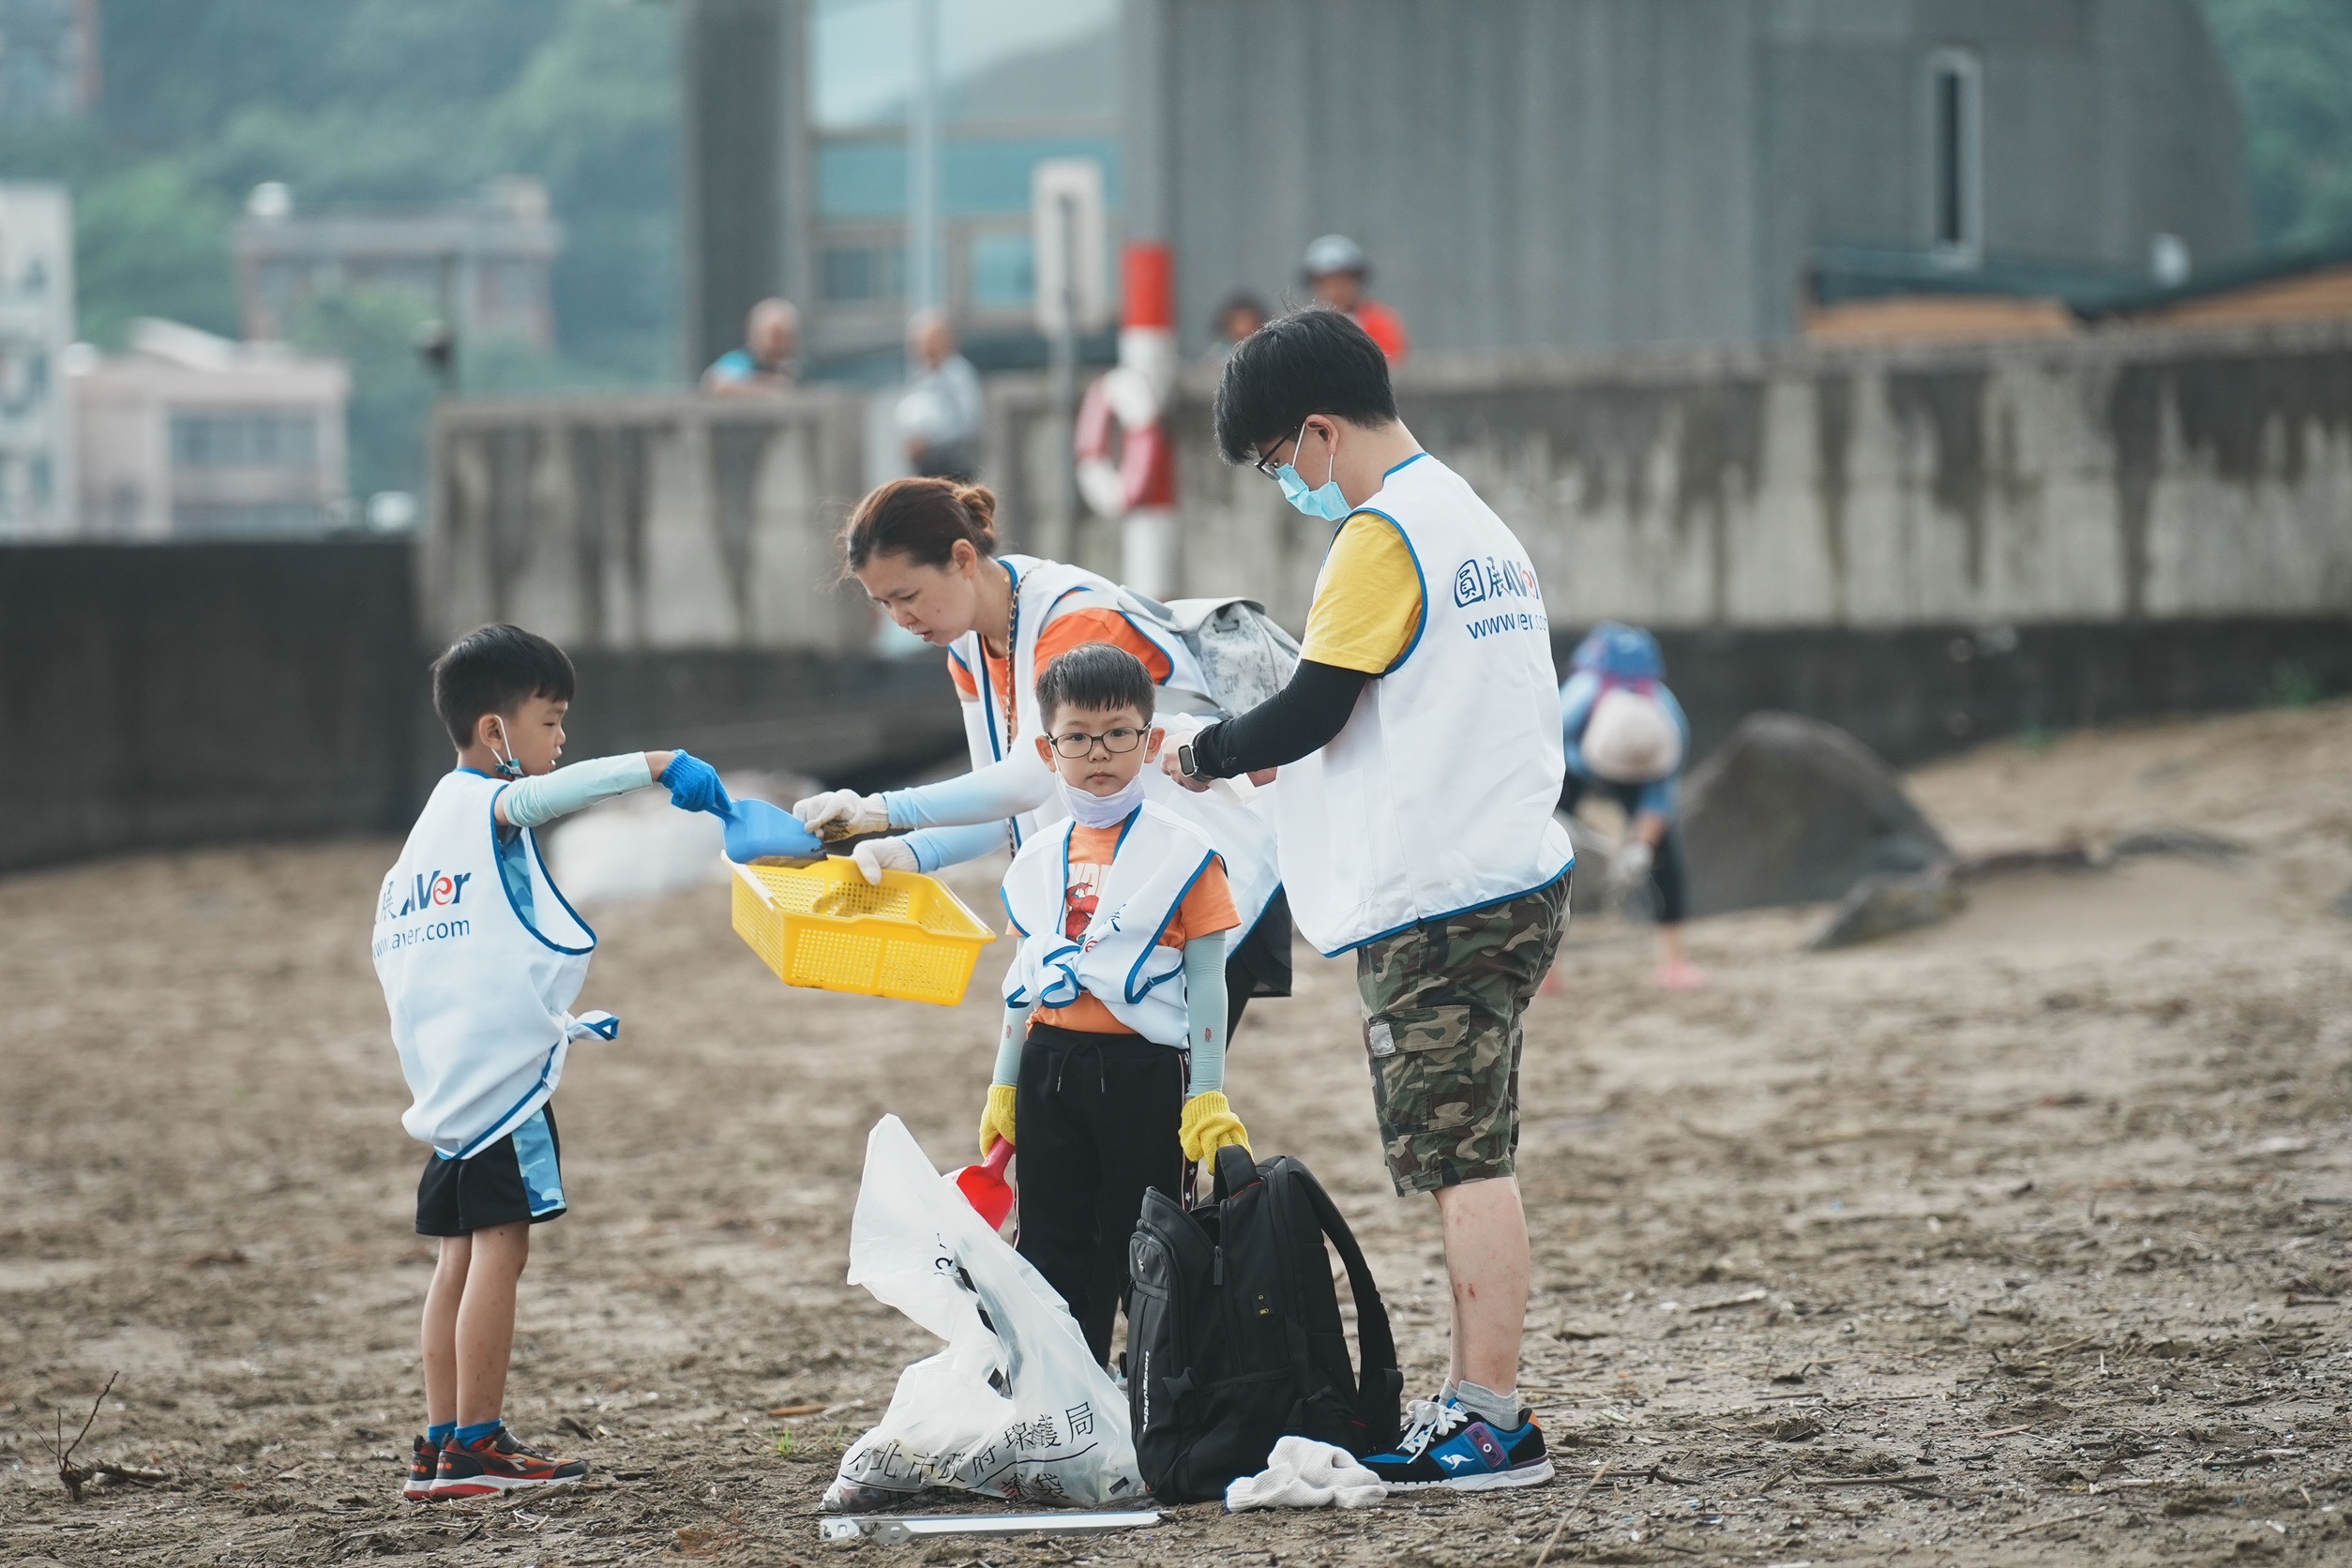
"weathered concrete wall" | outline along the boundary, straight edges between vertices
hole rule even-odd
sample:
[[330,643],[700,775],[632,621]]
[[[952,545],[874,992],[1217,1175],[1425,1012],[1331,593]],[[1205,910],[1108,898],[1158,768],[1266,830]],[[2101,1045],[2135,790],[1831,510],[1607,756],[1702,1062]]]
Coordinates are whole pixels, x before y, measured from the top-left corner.
[[443,406],[434,426],[434,499],[421,565],[426,635],[443,641],[486,621],[516,620],[574,649],[750,649],[836,653],[862,646],[871,624],[863,597],[839,586],[831,537],[863,489],[863,401],[849,393],[808,389],[783,399],[640,398],[465,401]]
[[[1903,627],[2352,615],[2352,324],[2224,334],[2086,336],[2083,339],[1895,351],[1787,347],[1756,352],[1415,361],[1399,373],[1399,404],[1422,442],[1470,478],[1530,545],[1558,626],[1617,616],[1663,627]],[[574,648],[857,652],[873,626],[861,596],[837,582],[833,536],[863,486],[861,404],[849,393],[812,390],[770,403],[693,398],[461,403],[444,411],[437,429],[437,498],[421,566],[427,635],[445,638],[490,618],[517,618]],[[1330,532],[1287,508],[1270,484],[1217,461],[1209,434],[1211,382],[1190,381],[1175,411],[1183,520],[1181,592],[1250,591],[1293,626],[1302,619]],[[1007,542],[1118,570],[1116,526],[1056,521],[1052,464],[1065,460],[1040,380],[1003,377],[991,385],[988,463]]]
[[430,718],[423,657],[415,640],[410,548],[399,542],[0,547],[0,870],[128,847],[173,848],[222,839],[405,830]]
[[[1787,348],[1739,353],[1409,363],[1397,378],[1402,414],[1424,444],[1469,477],[1529,544],[1556,626],[1615,617],[1667,627],[1858,627],[2130,621],[2148,618],[2352,616],[2352,325],[2230,334],[2098,336],[2071,340],[1888,352]],[[1249,588],[1294,626],[1304,613],[1329,530],[1297,517],[1256,474],[1218,463],[1209,435],[1210,383],[1191,383],[1176,414],[1184,520],[1182,592]],[[1038,450],[1027,432],[1044,408],[1033,387],[1002,385],[993,475],[1021,499],[1051,493],[1016,460]],[[1090,558],[1115,565],[1115,542],[1093,527]]]

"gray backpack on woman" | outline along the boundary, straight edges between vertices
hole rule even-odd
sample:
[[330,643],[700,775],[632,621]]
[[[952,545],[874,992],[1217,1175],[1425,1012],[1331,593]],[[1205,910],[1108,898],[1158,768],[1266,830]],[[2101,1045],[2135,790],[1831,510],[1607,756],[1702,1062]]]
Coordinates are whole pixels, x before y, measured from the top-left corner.
[[[1163,603],[1128,592],[1122,595],[1124,607],[1181,640],[1194,656],[1204,675],[1209,697],[1224,716],[1239,715],[1273,697],[1289,682],[1300,657],[1300,645],[1257,601],[1237,596],[1190,598]],[[1168,711],[1184,711],[1171,694],[1163,692],[1163,706]]]

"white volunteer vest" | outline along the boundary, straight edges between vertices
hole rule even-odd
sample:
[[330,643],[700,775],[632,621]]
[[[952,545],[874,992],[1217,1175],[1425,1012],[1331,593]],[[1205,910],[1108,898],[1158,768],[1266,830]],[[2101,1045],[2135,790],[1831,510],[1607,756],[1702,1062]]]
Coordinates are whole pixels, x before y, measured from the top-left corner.
[[515,1129],[548,1101],[560,1080],[569,1040],[589,1032],[611,1038],[619,1020],[596,1012],[577,1020],[567,1010],[582,985],[596,938],[549,879],[534,833],[521,832],[536,924],[525,921],[498,871],[493,807],[504,781],[461,769],[440,780],[382,886],[373,934],[373,958],[386,998],[392,1034],[414,1102],[402,1120],[407,1133],[448,1157],[467,1157]]
[[[1020,555],[997,557],[1012,575],[1017,609],[1012,670],[1016,702],[1009,750],[1001,698],[987,673],[978,633],[968,633],[949,649],[979,692],[978,701],[961,704],[968,746],[974,770],[1014,755],[1040,767],[1033,740],[1044,731],[1035,701],[1038,636],[1057,612],[1074,608],[1115,609],[1170,660],[1170,675],[1161,689],[1183,694],[1201,707],[1214,707],[1197,661],[1185,642],[1146,615],[1125,613],[1121,586],[1083,567]],[[1147,798],[1204,830],[1224,859],[1243,934],[1254,927],[1281,885],[1281,872],[1274,825],[1258,807],[1228,784],[1199,794],[1181,788],[1152,763],[1145,770]],[[1017,851],[1040,833],[1069,818],[1056,789],[1041,807],[1013,818],[1012,845]]]
[[1082,990],[1097,997],[1123,1025],[1147,1040],[1177,1048],[1186,1045],[1189,1017],[1181,950],[1159,943],[1186,895],[1218,853],[1203,829],[1148,800],[1130,818],[1101,882],[1096,911],[1080,939],[1071,940],[1064,930],[1069,845],[1074,822],[1066,819],[1029,839],[1003,881],[1003,899],[1021,938],[1003,984],[1005,1001],[1015,1005],[1068,1006]]
[[1356,512],[1374,511],[1399,528],[1421,573],[1423,622],[1398,663],[1365,686],[1349,721],[1327,746],[1282,768],[1271,791],[1283,877],[1298,928],[1329,956],[1425,921],[1494,904],[1551,883],[1573,863],[1573,848],[1554,818],[1563,775],[1560,700],[1544,603],[1532,565],[1514,534],[1461,477],[1425,453],[1389,472],[1380,491]]

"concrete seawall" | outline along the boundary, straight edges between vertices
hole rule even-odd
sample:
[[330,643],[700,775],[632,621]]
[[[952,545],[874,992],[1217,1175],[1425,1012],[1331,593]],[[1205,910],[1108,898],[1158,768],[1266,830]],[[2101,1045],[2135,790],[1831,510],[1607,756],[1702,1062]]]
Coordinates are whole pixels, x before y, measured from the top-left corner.
[[[2352,615],[2352,325],[2225,334],[2087,336],[2078,339],[1892,351],[1782,347],[1743,353],[1526,357],[1408,364],[1397,380],[1404,415],[1427,445],[1470,479],[1530,544],[1556,626],[1616,616],[1666,628],[1927,627]],[[846,653],[864,646],[872,624],[863,604],[833,583],[832,534],[865,483],[861,406],[851,395],[816,389],[768,404],[681,398],[470,403],[445,410],[437,429],[438,491],[421,599],[436,634],[498,615],[522,617],[573,644],[631,649],[728,647]],[[1213,380],[1188,378],[1172,415],[1182,463],[1178,593],[1247,590],[1294,626],[1304,614],[1329,531],[1289,511],[1262,480],[1217,462],[1209,435]],[[1053,518],[1055,438],[1041,381],[1004,377],[992,384],[988,466],[1008,541],[1119,570],[1116,525]]]
[[[1839,723],[1899,763],[2008,732],[2352,691],[2352,324],[2335,327],[1864,352],[1784,347],[1748,353],[1412,363],[1398,379],[1401,408],[1422,439],[1470,479],[1530,544],[1561,641],[1605,615],[1657,626],[1702,752],[1750,710],[1783,707]],[[935,656],[876,658],[871,609],[837,580],[833,535],[866,482],[863,400],[822,387],[768,403],[679,397],[490,401],[446,406],[435,422],[435,506],[419,545],[28,547],[0,550],[0,752],[77,759],[77,789],[61,797],[29,774],[1,791],[0,867],[134,845],[397,826],[440,756],[420,685],[427,651],[482,620],[517,619],[563,641],[582,670],[573,755],[682,743],[733,765],[785,767],[843,783],[876,784],[958,748],[957,718]],[[1174,412],[1184,502],[1176,592],[1247,591],[1297,626],[1330,537],[1251,473],[1219,464],[1209,442],[1212,381],[1188,379]],[[1058,439],[1039,381],[1006,378],[991,386],[989,471],[1007,543],[1120,570],[1117,527],[1051,516]]]
[[[2194,336],[2107,335],[2068,340],[1894,351],[1783,348],[1738,354],[1527,358],[1407,366],[1397,378],[1400,410],[1423,442],[1468,477],[1530,545],[1556,626],[1616,617],[1665,627],[1872,627],[2352,614],[2352,323],[2341,327]],[[1210,383],[1191,382],[1177,415],[1184,509],[1182,591],[1263,584],[1277,613],[1296,621],[1310,594],[1326,531],[1289,515],[1263,480],[1216,462],[1210,443]]]

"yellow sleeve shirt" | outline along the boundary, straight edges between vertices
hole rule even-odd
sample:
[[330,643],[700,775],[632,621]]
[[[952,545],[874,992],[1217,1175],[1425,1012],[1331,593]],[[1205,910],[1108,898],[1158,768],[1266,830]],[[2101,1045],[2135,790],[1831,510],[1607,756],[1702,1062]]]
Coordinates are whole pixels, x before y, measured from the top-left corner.
[[1344,522],[1319,572],[1303,639],[1302,656],[1310,661],[1380,676],[1395,666],[1417,637],[1425,615],[1421,574],[1399,528],[1375,512],[1357,512]]

